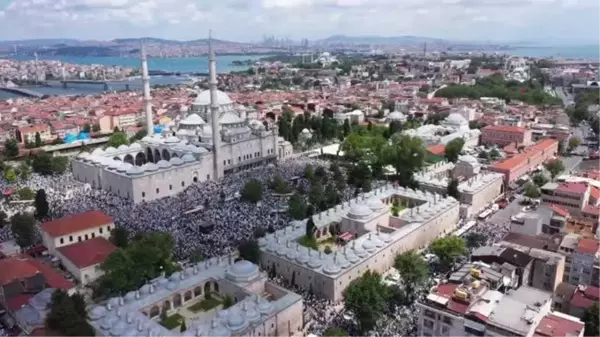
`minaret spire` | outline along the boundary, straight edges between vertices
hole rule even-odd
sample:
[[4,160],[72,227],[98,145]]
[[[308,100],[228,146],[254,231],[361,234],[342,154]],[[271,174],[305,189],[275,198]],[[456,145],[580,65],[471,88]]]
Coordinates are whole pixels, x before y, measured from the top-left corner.
[[209,31],[208,48],[209,46],[209,69],[210,91],[210,103],[212,135],[213,149],[213,172],[214,179],[218,179],[221,175],[220,168],[221,137],[219,127],[219,105],[217,91],[216,62],[214,52],[212,46],[212,31]]
[[153,117],[152,112],[150,90],[150,78],[148,74],[148,67],[146,54],[145,47],[143,41],[141,43],[140,55],[141,54],[142,77],[143,89],[143,95],[144,109],[146,117],[146,130],[148,135],[153,135],[154,133]]

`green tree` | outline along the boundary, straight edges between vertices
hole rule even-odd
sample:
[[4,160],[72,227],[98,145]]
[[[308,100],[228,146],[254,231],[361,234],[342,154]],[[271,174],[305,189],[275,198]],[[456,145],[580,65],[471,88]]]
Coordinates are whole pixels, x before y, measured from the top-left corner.
[[334,327],[335,328],[330,328],[326,329],[323,333],[323,336],[332,337],[343,337],[348,336],[348,333],[344,330],[340,328]]
[[116,131],[109,137],[108,143],[107,141],[106,147],[112,147],[117,148],[121,145],[128,145],[130,144],[129,140],[124,132]]
[[38,189],[35,195],[34,201],[34,205],[36,210],[35,212],[35,216],[39,219],[43,219],[47,217],[49,212],[49,205],[47,200],[47,196],[44,189]]
[[314,238],[314,231],[315,227],[316,227],[314,222],[312,216],[308,218],[308,219],[305,226],[305,236],[308,238]]
[[52,166],[53,157],[49,153],[45,152],[41,152],[32,160],[32,168],[34,172],[43,175],[51,175],[53,172],[53,164]]
[[86,321],[86,310],[81,311],[81,304],[78,299],[68,295],[62,290],[57,290],[53,293],[49,310],[49,311],[46,317],[45,325],[48,330],[59,333],[63,336],[95,336],[95,329]]
[[312,183],[309,190],[308,199],[311,205],[318,209],[322,209],[324,198],[324,194],[323,185],[318,182],[314,182],[316,183]]
[[571,151],[578,147],[582,142],[580,138],[575,136],[571,136],[568,142],[568,150]]
[[55,174],[61,174],[67,171],[69,167],[69,160],[67,157],[61,156],[55,156],[57,157],[52,157],[51,163],[52,173]]
[[553,181],[554,180],[558,174],[565,170],[565,169],[564,165],[560,159],[551,159],[544,163],[544,166],[550,173]]
[[528,182],[524,188],[524,194],[526,197],[533,198],[535,199],[540,197],[541,196],[541,192],[539,188],[534,184]]
[[583,315],[582,320],[584,322],[585,326],[584,332],[585,336],[600,336],[600,313],[599,302],[595,301],[591,306],[587,308]]
[[241,195],[241,199],[252,203],[256,203],[262,199],[263,188],[262,184],[259,180],[255,179],[250,179],[244,186]]
[[20,200],[33,200],[35,196],[35,193],[28,187],[22,187],[24,188],[20,188],[17,192],[17,196],[18,195]]
[[296,220],[301,220],[306,218],[307,212],[307,204],[304,198],[298,193],[294,193],[288,200],[288,212],[291,217]]
[[266,236],[266,230],[262,227],[257,227],[254,229],[253,236],[256,239],[258,239]]
[[279,175],[278,175],[271,181],[270,185],[271,189],[273,189],[276,193],[281,194],[285,194],[290,193],[291,189],[288,183]]
[[487,243],[487,239],[485,235],[481,233],[477,232],[470,232],[466,235],[465,239],[465,243],[467,248],[471,249],[475,249],[481,246],[483,246]]
[[88,123],[84,124],[84,125],[82,129],[82,132],[86,133],[90,133],[91,131],[91,127],[89,123]]
[[223,309],[227,309],[234,305],[235,303],[234,299],[229,295],[225,295],[222,302],[223,308]]
[[26,180],[30,177],[31,173],[31,169],[27,163],[21,163],[21,164],[19,167],[19,177],[24,180]]
[[39,133],[40,132],[36,132],[35,135],[35,147],[38,148],[42,146],[43,144],[42,139],[41,141],[41,137]]
[[110,242],[114,244],[117,247],[121,248],[125,248],[128,246],[129,242],[129,234],[126,228],[125,228],[121,226],[115,226],[111,232],[110,235]]
[[412,179],[413,173],[419,170],[424,166],[426,155],[426,150],[423,145],[423,141],[419,138],[401,134],[397,134],[392,137],[391,144],[386,144],[382,151],[382,162],[387,165],[391,165],[395,170],[401,184],[404,185],[408,184]]
[[545,175],[541,173],[536,173],[532,178],[532,179],[535,184],[536,185],[540,187],[546,184],[549,180]]
[[496,159],[501,157],[501,155],[497,149],[493,148],[490,152],[490,156],[492,159]]
[[14,157],[18,156],[19,152],[19,147],[17,141],[14,139],[10,139],[5,142],[5,152],[8,157]]
[[430,244],[430,249],[438,258],[442,267],[446,270],[450,269],[457,258],[462,255],[466,254],[466,246],[465,242],[462,238],[455,236],[448,236],[441,238],[437,239]]
[[4,172],[4,180],[9,183],[12,183],[16,181],[17,177],[17,176],[14,169],[11,167],[7,167]]
[[420,288],[425,285],[425,284],[428,279],[428,264],[415,252],[411,250],[397,255],[395,259],[394,266],[399,272],[404,286],[406,294],[411,300],[416,296],[415,290]]
[[449,180],[447,188],[447,194],[452,197],[456,199],[459,199],[459,192],[458,187],[459,183],[458,179],[452,178],[454,179]]
[[143,130],[137,131],[135,135],[131,137],[130,142],[133,143],[140,140],[146,136],[147,136],[147,130],[145,129],[141,129]]
[[260,258],[261,252],[257,240],[246,240],[241,242],[238,246],[238,250],[241,258],[245,260],[249,261],[255,264],[260,264]]
[[463,149],[464,143],[465,143],[463,138],[455,138],[446,144],[444,152],[444,155],[448,161],[455,163],[458,159],[459,156]]
[[18,213],[13,215],[11,219],[11,230],[15,238],[17,244],[22,248],[27,248],[32,246],[35,242],[36,236],[35,221],[34,217],[30,214],[24,213]]
[[182,333],[186,331],[187,330],[186,321],[185,323],[185,319],[184,317],[182,323],[180,327],[180,332]]
[[362,276],[352,281],[349,286],[345,289],[343,293],[345,309],[353,314],[357,321],[361,333],[366,333],[374,328],[379,317],[382,317],[387,307],[388,294],[388,288],[382,282],[381,275],[368,269]]

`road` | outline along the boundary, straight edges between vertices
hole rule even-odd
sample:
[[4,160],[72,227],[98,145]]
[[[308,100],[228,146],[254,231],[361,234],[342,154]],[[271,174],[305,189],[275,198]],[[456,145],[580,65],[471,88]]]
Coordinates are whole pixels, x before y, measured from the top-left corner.
[[567,92],[565,92],[563,87],[556,87],[555,90],[556,97],[560,98],[563,102],[564,106],[567,107],[574,104],[574,99],[573,95]]
[[496,212],[488,219],[485,221],[487,222],[500,225],[500,224],[504,224],[510,222],[510,218],[515,215],[522,211],[524,206],[520,205],[519,203],[522,198],[520,195],[516,195],[514,200],[510,203],[503,209],[501,209]]

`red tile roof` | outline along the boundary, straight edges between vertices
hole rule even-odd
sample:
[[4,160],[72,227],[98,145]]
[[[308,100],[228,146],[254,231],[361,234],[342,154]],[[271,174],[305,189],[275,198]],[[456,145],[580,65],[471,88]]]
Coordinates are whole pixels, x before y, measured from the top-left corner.
[[111,224],[114,222],[112,218],[106,214],[100,211],[88,211],[86,212],[80,213],[43,223],[41,226],[42,230],[48,233],[52,237],[57,237],[97,227],[104,225]]
[[600,215],[600,206],[587,204],[589,205],[587,205],[584,206],[583,211],[585,213],[598,216]]
[[67,280],[50,267],[44,264],[40,260],[32,259],[28,261],[39,269],[39,271],[44,274],[44,277],[49,287],[66,290],[73,288],[75,286],[72,281]]
[[[580,291],[576,291],[571,299],[570,304],[572,307],[577,308],[586,309],[593,305],[597,300],[598,302],[598,297],[589,296],[588,298],[584,292]],[[597,290],[599,289],[595,287],[591,287]]]
[[536,328],[533,336],[555,337],[578,336],[584,328],[584,323],[578,321],[572,320],[552,314],[547,314],[549,315],[544,316]]
[[489,125],[491,126],[487,126],[482,129],[482,132],[487,131],[505,132],[510,133],[524,133],[528,130],[527,129],[515,126],[505,125]]
[[13,296],[9,297],[6,301],[7,306],[9,310],[14,311],[18,310],[23,306],[28,303],[28,302],[34,295],[35,294],[27,293],[23,293]]
[[590,197],[592,197],[597,200],[600,200],[600,189],[594,186],[591,186],[590,191]]
[[58,251],[78,268],[82,269],[105,261],[108,256],[118,248],[101,236],[92,239],[65,246],[58,248]]
[[550,206],[553,211],[559,215],[564,217],[568,217],[570,215],[569,212],[562,207],[557,205],[552,205]]
[[577,251],[583,253],[592,255],[596,253],[600,248],[600,240],[591,238],[583,238],[578,241],[577,247]]
[[578,194],[582,194],[586,192],[588,187],[588,186],[587,182],[567,182],[559,185],[556,190],[571,193]]
[[20,280],[29,278],[34,276],[40,272],[36,267],[28,262],[28,259],[19,258],[15,257],[0,259],[0,270],[3,270],[0,274],[0,286],[6,285],[16,280]]
[[434,155],[436,155],[443,156],[445,153],[445,145],[443,144],[435,144],[437,145],[432,145],[428,147],[427,146],[427,151]]
[[536,144],[529,147],[525,151],[514,156],[510,158],[505,159],[494,164],[491,167],[502,170],[511,170],[522,165],[522,164],[527,163],[528,158],[533,156],[542,151],[558,145],[558,141],[551,139],[546,139],[541,141]]

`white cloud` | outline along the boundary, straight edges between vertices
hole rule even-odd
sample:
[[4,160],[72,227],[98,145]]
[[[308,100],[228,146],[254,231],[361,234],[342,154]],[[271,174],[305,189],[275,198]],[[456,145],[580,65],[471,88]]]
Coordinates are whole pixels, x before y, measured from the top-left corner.
[[151,36],[179,39],[194,39],[204,37],[211,28],[219,38],[245,41],[258,40],[264,34],[282,37],[315,39],[335,34],[356,35],[418,35],[452,39],[507,40],[527,40],[544,38],[548,41],[573,39],[599,42],[597,29],[590,30],[588,22],[598,22],[599,0],[9,0],[4,9],[0,0],[0,12],[5,14],[0,23],[0,39],[44,37],[66,37],[100,39],[139,36]]

